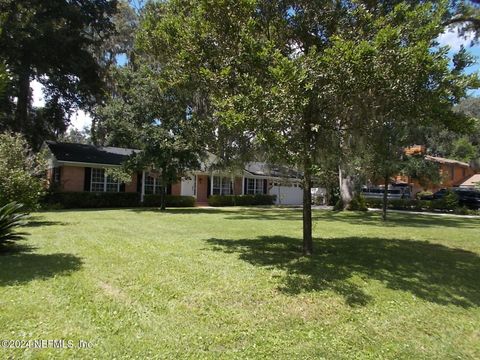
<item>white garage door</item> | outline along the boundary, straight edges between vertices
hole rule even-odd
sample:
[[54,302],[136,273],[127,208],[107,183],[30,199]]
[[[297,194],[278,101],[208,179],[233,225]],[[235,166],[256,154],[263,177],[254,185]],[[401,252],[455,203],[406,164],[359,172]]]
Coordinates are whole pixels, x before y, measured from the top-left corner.
[[274,186],[269,190],[270,195],[276,195],[276,205],[303,205],[303,189],[299,186],[295,186]]

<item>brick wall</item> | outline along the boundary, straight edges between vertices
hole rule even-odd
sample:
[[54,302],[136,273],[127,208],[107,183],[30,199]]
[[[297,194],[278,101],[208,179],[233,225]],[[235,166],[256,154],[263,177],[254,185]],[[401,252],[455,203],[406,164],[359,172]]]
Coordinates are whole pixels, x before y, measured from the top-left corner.
[[60,178],[61,188],[60,186],[61,191],[70,192],[79,192],[84,191],[84,184],[85,172],[84,167],[62,166],[60,169]]
[[[85,167],[67,166],[61,166],[60,169],[60,191],[67,192],[84,192],[85,171]],[[132,182],[125,184],[125,192],[137,192],[137,177],[135,174],[132,178]],[[53,176],[53,171],[49,170],[48,174],[50,178]]]
[[234,181],[233,192],[234,190],[234,195],[242,195],[242,186],[243,178],[241,177],[236,177]]

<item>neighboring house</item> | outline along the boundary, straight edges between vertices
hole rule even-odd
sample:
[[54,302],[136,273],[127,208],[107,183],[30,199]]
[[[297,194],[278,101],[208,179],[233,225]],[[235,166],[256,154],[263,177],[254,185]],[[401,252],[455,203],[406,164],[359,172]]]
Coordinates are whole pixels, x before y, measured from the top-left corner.
[[[145,194],[154,194],[159,192],[160,188],[155,176],[151,176],[146,170],[133,175],[131,182],[124,184],[105,174],[105,168],[119,167],[130,155],[139,150],[110,147],[98,147],[90,145],[45,141],[45,147],[50,153],[48,176],[50,183],[56,191],[63,192],[138,192],[143,200]],[[219,171],[209,170],[204,164],[201,171],[193,171],[180,181],[168,187],[167,193],[173,195],[194,196],[198,205],[207,204],[208,196],[213,195],[276,194],[277,204],[292,205],[300,205],[303,201],[303,192],[299,173],[279,167],[271,167],[266,164],[256,162],[247,164],[244,169],[237,174]]]
[[[398,176],[395,178],[396,182],[410,184],[412,196],[413,195],[420,191],[426,190],[434,192],[442,188],[458,187],[468,179],[474,175],[477,171],[467,163],[451,159],[433,156],[425,155],[425,159],[439,165],[439,169],[442,180],[441,184],[433,185],[429,185],[425,190],[418,182],[418,181],[407,176]],[[425,154],[425,146],[415,145],[405,150],[406,155]]]
[[460,188],[475,189],[480,187],[480,174],[475,174],[459,185]]

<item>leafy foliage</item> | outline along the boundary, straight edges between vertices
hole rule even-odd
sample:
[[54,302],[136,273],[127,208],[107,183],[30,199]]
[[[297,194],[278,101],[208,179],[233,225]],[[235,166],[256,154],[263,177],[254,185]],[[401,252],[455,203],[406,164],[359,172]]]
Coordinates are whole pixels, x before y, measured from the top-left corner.
[[436,185],[441,183],[442,179],[439,166],[438,164],[431,161],[426,160],[422,154],[417,156],[407,156],[401,164],[401,173],[410,177],[415,180],[417,180],[422,187],[426,188],[430,185]]
[[[164,199],[166,207],[195,207],[195,198],[191,196],[167,195],[165,195]],[[161,195],[153,194],[145,195],[144,201],[142,205],[146,207],[158,207],[162,206],[162,199]]]
[[26,233],[17,231],[16,228],[26,224],[24,221],[27,215],[24,211],[23,205],[15,202],[11,202],[6,204],[0,208],[0,246],[7,244],[15,240],[23,239]]
[[354,211],[367,211],[368,209],[367,207],[365,198],[360,194],[353,198],[347,208],[347,210]]
[[[65,131],[68,125],[68,118],[73,107],[87,108],[101,99],[103,85],[101,67],[93,52],[114,30],[111,22],[111,18],[116,9],[117,0],[83,1],[45,1],[27,0],[23,1],[3,0],[0,3],[0,44],[1,54],[11,78],[10,83],[0,101],[0,114],[2,118],[0,131],[8,130],[22,132],[34,147],[39,147],[45,137],[53,137]],[[33,79],[40,81],[45,86],[46,102],[44,109],[33,109],[30,84]]]
[[213,195],[208,198],[208,204],[215,207],[228,206],[241,206],[264,205],[272,205],[275,203],[276,195],[256,194],[254,195]]
[[24,137],[18,134],[0,133],[0,205],[15,201],[24,204],[26,209],[33,209],[37,207],[38,201],[44,192],[46,185],[45,178],[47,165],[44,157],[42,153],[34,155],[32,151]]
[[[464,52],[456,56],[454,69],[449,69],[447,49],[431,50],[442,29],[443,23],[452,14],[446,3],[403,1],[343,2],[281,1],[192,1],[172,0],[152,4],[147,8],[139,36],[139,43],[142,50],[161,64],[169,81],[197,86],[201,90],[202,110],[208,113],[207,119],[219,133],[226,128],[236,139],[235,144],[250,144],[244,149],[264,149],[268,158],[300,168],[304,175],[304,253],[312,253],[311,231],[310,190],[314,169],[320,165],[322,157],[337,153],[358,154],[370,153],[377,171],[386,178],[397,171],[402,147],[408,144],[412,126],[421,122],[440,121],[439,117],[458,119],[450,110],[453,103],[459,100],[476,79],[462,74],[462,68],[471,61]],[[357,151],[367,144],[367,151]]]
[[[206,155],[206,144],[208,137],[204,124],[198,114],[193,114],[191,110],[193,105],[192,100],[194,89],[186,89],[182,86],[173,84],[164,79],[163,69],[155,70],[153,64],[148,62],[144,65],[134,64],[114,70],[117,74],[115,95],[103,106],[96,109],[99,120],[97,128],[97,139],[103,138],[104,142],[111,145],[135,148],[143,150],[132,155],[126,163],[124,168],[125,176],[133,172],[146,169],[158,178],[163,194],[168,185],[176,182],[189,171],[200,169],[200,162]],[[116,178],[123,177],[120,173]],[[162,209],[166,206],[164,202]]]
[[138,207],[140,203],[140,198],[138,193],[117,193],[103,192],[99,193],[91,192],[56,192],[47,194],[42,200],[42,205],[47,208],[61,209],[90,208],[111,208],[134,207]]

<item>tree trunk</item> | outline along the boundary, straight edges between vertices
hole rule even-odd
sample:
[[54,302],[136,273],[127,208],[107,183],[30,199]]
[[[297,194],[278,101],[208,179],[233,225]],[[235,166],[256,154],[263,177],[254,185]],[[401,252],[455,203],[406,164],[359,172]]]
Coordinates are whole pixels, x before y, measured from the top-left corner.
[[30,103],[30,72],[27,68],[19,74],[18,87],[18,94],[17,105],[15,115],[15,129],[25,134],[27,133],[28,115],[28,110]]
[[343,209],[347,208],[354,196],[354,186],[355,186],[353,178],[345,169],[342,169],[342,166],[339,166],[339,181],[340,195],[343,205]]
[[160,209],[161,211],[165,211],[166,209],[166,188],[165,186],[161,186],[161,205]]
[[388,198],[388,194],[389,176],[387,175],[385,176],[384,187],[383,199],[382,210],[382,220],[385,221],[387,220],[387,212]]
[[[312,226],[312,218],[311,201],[312,203],[311,188],[312,184],[311,177],[311,166],[305,166],[304,171],[303,196],[303,254],[308,256],[313,254]],[[309,163],[307,160],[307,164]]]

